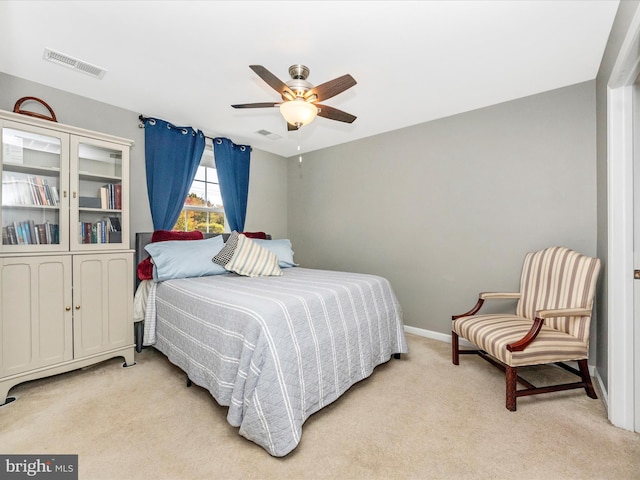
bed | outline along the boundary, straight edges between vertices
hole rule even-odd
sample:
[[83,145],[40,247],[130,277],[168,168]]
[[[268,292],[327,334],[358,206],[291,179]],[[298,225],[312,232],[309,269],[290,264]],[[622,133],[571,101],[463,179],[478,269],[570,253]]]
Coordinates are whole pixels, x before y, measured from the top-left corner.
[[[228,273],[156,281],[146,280],[140,283],[136,295],[136,309],[144,318],[144,345],[154,347],[185,372],[190,381],[208,390],[219,404],[228,407],[227,422],[238,428],[241,435],[263,447],[271,455],[280,457],[292,452],[300,442],[303,424],[309,416],[336,400],[354,384],[370,376],[376,366],[407,352],[401,310],[391,286],[385,278],[374,275],[312,269],[289,265],[276,276],[250,276]],[[140,251],[150,234],[138,234],[138,261],[146,255]]]

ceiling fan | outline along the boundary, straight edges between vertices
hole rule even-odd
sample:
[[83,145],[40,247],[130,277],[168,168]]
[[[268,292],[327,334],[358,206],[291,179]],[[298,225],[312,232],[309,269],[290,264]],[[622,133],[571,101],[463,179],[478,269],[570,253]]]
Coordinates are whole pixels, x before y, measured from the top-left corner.
[[357,117],[335,108],[318,103],[339,94],[355,85],[356,81],[351,75],[347,74],[322,84],[315,87],[306,80],[309,75],[309,69],[303,65],[297,64],[289,67],[290,80],[284,83],[263,66],[259,65],[250,65],[251,69],[263,80],[281,95],[283,102],[269,102],[240,104],[232,105],[233,108],[266,108],[279,106],[280,111],[287,122],[288,130],[296,130],[304,125],[309,124],[317,115],[329,119],[348,123],[352,123]]

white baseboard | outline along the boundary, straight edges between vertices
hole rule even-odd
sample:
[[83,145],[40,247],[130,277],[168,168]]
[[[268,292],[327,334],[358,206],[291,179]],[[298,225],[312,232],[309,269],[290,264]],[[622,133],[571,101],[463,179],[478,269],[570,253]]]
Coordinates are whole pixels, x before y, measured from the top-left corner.
[[[445,342],[447,343],[451,343],[451,335],[418,328],[405,325],[404,329],[406,333],[408,333]],[[459,346],[470,347],[474,347],[474,345],[463,338],[459,338]]]
[[414,327],[404,325],[405,332],[412,334],[445,342],[451,343],[451,335],[444,334]]
[[[598,371],[594,369],[596,373],[591,373],[591,374],[595,379],[599,388],[601,394],[601,398],[604,403],[606,411],[608,412],[608,393],[603,381]],[[590,372],[591,370],[591,365],[590,367]]]
[[[404,332],[449,343],[451,343],[451,335],[410,326],[404,325]],[[606,390],[600,377],[594,365],[589,365],[590,375],[595,378],[598,382],[600,389],[603,394],[606,406]],[[463,338],[459,338],[459,345],[463,347],[472,348],[477,347]]]

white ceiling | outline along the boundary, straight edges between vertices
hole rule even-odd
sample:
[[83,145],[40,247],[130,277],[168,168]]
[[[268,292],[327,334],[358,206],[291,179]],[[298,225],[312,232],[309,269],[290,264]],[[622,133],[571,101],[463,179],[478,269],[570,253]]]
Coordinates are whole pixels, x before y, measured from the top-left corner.
[[[0,68],[3,72],[181,125],[197,128],[212,136],[226,136],[233,141],[287,157],[304,152],[335,145],[595,78],[619,2],[615,0],[500,1],[42,1],[0,1]],[[289,80],[288,67],[299,62],[310,68],[309,81],[315,86],[350,72],[358,84],[323,103],[358,116],[353,125],[318,117],[312,124],[290,133],[277,108],[236,110],[230,104],[280,101],[280,97],[249,68],[250,63],[264,66],[283,81]],[[108,70],[101,80],[43,60],[45,47]],[[274,141],[255,133],[263,128],[282,137]]]

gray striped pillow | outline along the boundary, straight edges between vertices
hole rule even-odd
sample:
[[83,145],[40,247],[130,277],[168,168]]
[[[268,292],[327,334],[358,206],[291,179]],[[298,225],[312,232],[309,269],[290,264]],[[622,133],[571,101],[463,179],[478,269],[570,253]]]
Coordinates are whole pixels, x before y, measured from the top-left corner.
[[242,234],[238,234],[236,246],[230,259],[223,267],[227,270],[245,276],[253,277],[264,276],[279,276],[283,275],[279,265],[278,257],[272,252],[256,243]]

